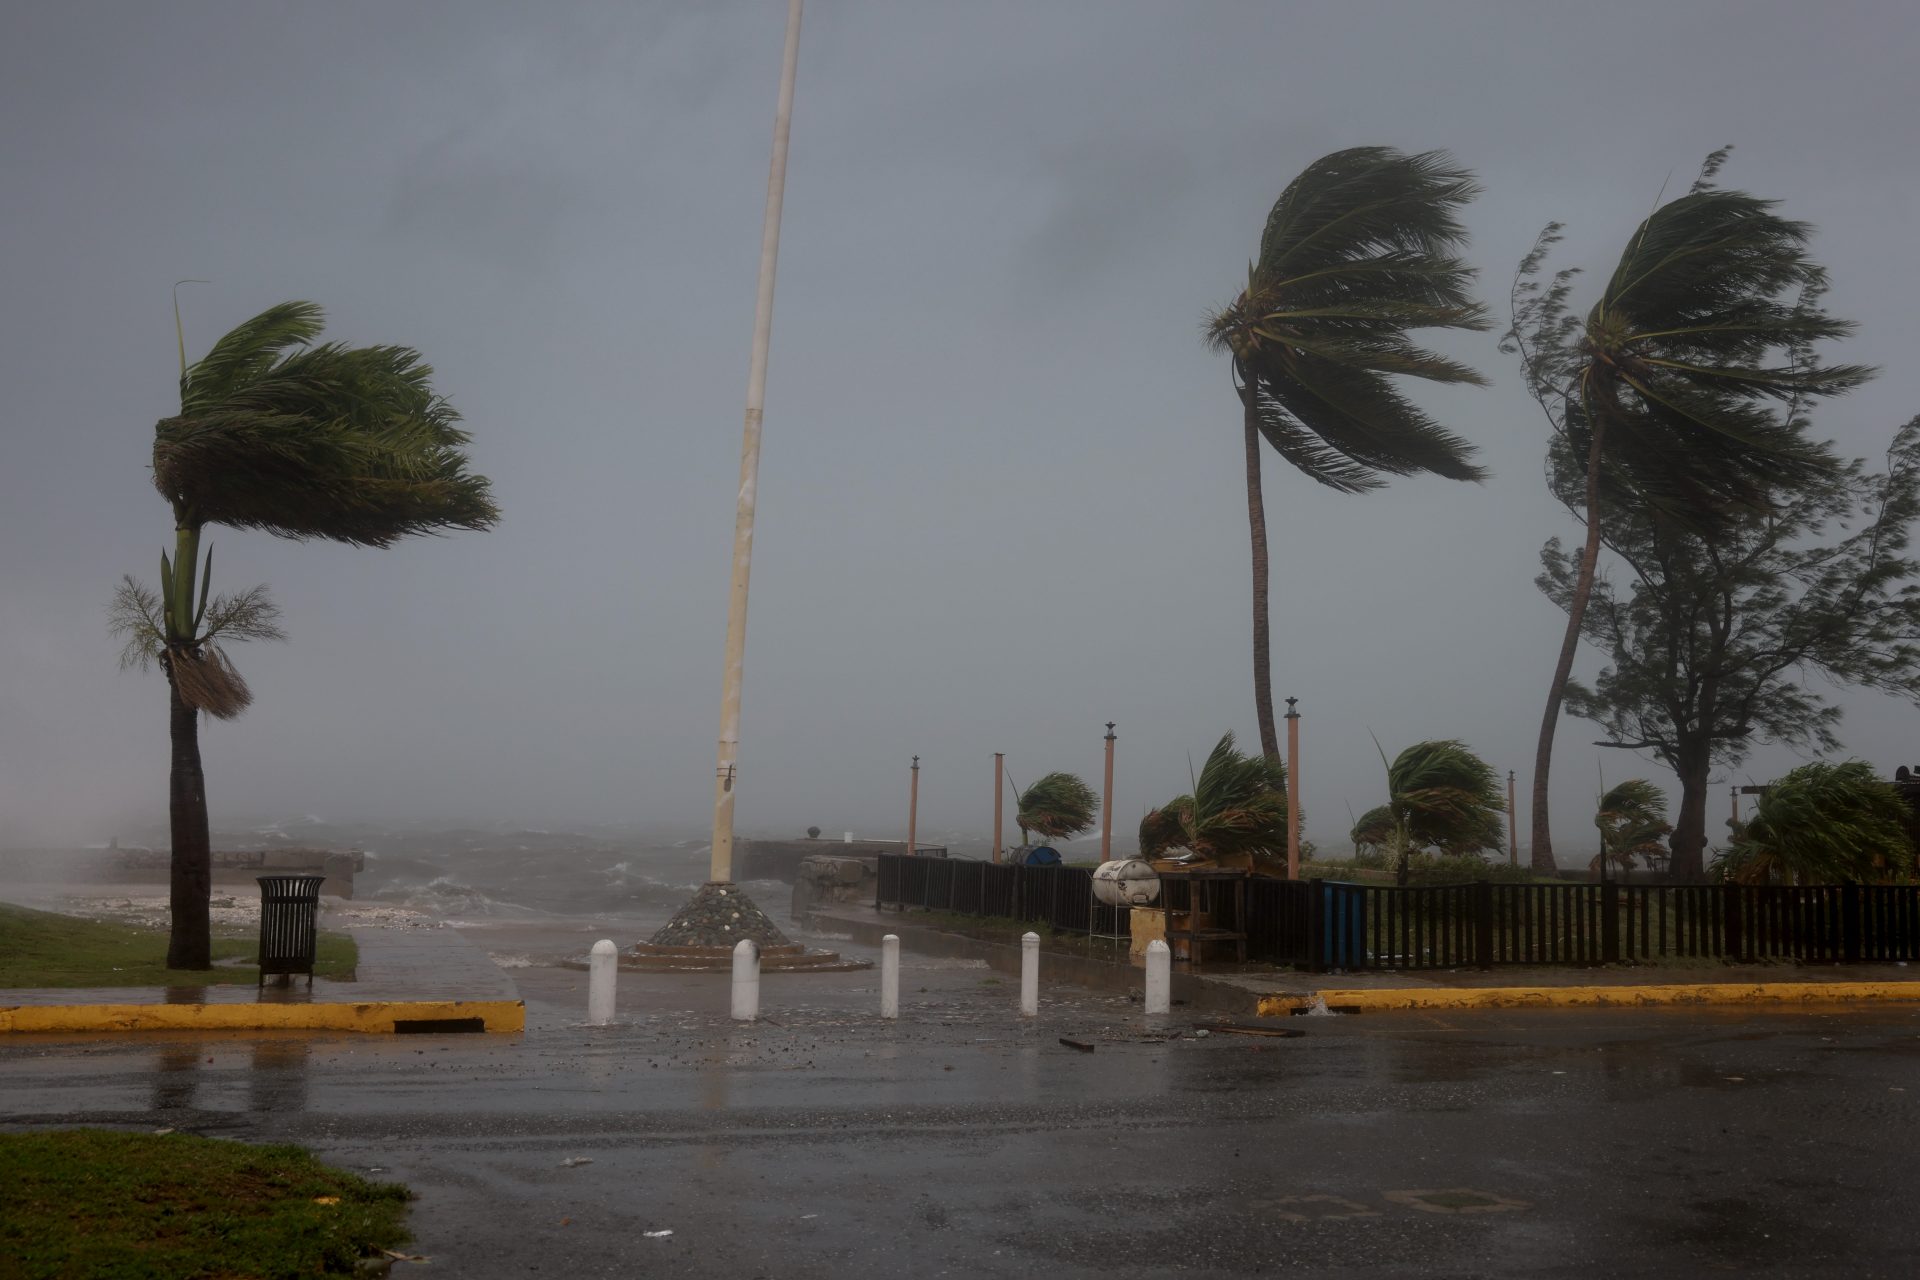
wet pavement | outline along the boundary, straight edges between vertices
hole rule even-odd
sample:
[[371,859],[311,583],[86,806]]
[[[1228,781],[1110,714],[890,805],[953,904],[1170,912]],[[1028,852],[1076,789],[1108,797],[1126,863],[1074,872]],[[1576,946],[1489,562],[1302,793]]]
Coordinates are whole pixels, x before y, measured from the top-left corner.
[[1391,1275],[1910,1275],[1920,1268],[1920,1232],[1910,1210],[1919,1177],[1920,1009],[1529,1011],[1288,1019],[1291,1040],[1194,1032],[1188,1010],[1150,1030],[1128,997],[1051,987],[1037,1022],[1016,1017],[1017,985],[974,961],[905,956],[901,1023],[877,1020],[877,973],[766,976],[760,1024],[727,1021],[727,975],[621,975],[620,1025],[584,1028],[585,974],[537,967],[512,971],[530,1011],[525,1035],[380,1037],[278,1033],[11,1038],[0,1044],[0,1128],[87,1122],[309,1144],[334,1163],[409,1183],[420,1195],[411,1217],[425,1276],[646,1275],[753,1277],[1342,1274]]

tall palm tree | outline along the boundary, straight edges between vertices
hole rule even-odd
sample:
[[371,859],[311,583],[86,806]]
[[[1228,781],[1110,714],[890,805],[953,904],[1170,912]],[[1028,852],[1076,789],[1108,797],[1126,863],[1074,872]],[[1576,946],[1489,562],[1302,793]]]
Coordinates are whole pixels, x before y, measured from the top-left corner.
[[1208,859],[1247,856],[1256,868],[1284,873],[1289,825],[1285,765],[1274,756],[1241,754],[1236,748],[1233,733],[1223,734],[1193,781],[1193,790],[1146,814],[1140,826],[1141,856],[1153,857],[1175,849],[1186,849]]
[[1570,268],[1540,281],[1544,259],[1561,237],[1561,225],[1549,223],[1520,267],[1511,297],[1514,321],[1503,346],[1520,355],[1530,389],[1559,435],[1554,447],[1584,475],[1583,516],[1587,531],[1565,632],[1540,729],[1532,788],[1532,864],[1539,870],[1553,869],[1548,796],[1553,739],[1592,587],[1606,506],[1633,503],[1663,519],[1708,527],[1731,508],[1765,511],[1779,489],[1830,476],[1839,463],[1824,446],[1805,437],[1801,409],[1810,398],[1844,393],[1872,375],[1867,367],[1821,364],[1813,344],[1845,335],[1854,327],[1820,308],[1826,274],[1806,253],[1811,227],[1776,215],[1774,202],[1712,185],[1729,149],[1713,153],[1688,194],[1660,206],[1639,226],[1583,323],[1567,309],[1576,272]]
[[1481,480],[1485,474],[1469,461],[1474,449],[1399,394],[1391,378],[1402,375],[1449,383],[1485,383],[1476,371],[1412,344],[1407,334],[1422,328],[1484,329],[1487,313],[1467,292],[1475,271],[1455,255],[1467,236],[1455,213],[1480,191],[1470,174],[1439,150],[1408,155],[1386,147],[1360,147],[1332,153],[1311,164],[1285,189],[1270,212],[1244,292],[1208,322],[1207,341],[1228,355],[1241,404],[1252,564],[1255,699],[1262,749],[1271,758],[1279,755],[1270,681],[1267,535],[1261,481],[1260,439],[1308,477],[1343,492],[1360,493],[1383,486],[1387,476],[1428,472],[1459,480]]
[[1399,884],[1407,883],[1411,856],[1414,850],[1435,847],[1448,855],[1464,855],[1501,847],[1504,833],[1505,796],[1496,771],[1458,740],[1430,740],[1412,744],[1389,762],[1376,740],[1375,745],[1386,771],[1389,797],[1386,805],[1362,815],[1351,833],[1356,845],[1387,843]]
[[155,484],[172,506],[176,534],[172,554],[163,553],[158,591],[127,577],[116,594],[109,623],[128,640],[122,662],[145,667],[156,661],[168,678],[171,710],[171,927],[167,963],[170,968],[204,969],[210,966],[210,850],[206,797],[198,740],[198,713],[229,719],[245,709],[252,697],[222,648],[223,641],[281,638],[275,608],[262,586],[231,596],[211,596],[211,548],[202,562],[200,547],[206,525],[264,530],[285,538],[385,547],[408,535],[492,527],[498,516],[486,478],[469,474],[456,412],[430,385],[431,368],[409,347],[315,344],[324,324],[322,310],[308,301],[275,305],[224,336],[191,368],[181,351],[180,412],[156,425],[152,462]]

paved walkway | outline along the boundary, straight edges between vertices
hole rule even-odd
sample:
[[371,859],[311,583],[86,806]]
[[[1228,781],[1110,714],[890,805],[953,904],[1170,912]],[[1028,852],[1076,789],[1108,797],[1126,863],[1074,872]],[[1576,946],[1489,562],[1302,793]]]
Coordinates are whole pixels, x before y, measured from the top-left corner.
[[294,978],[290,986],[250,987],[240,984],[187,987],[0,989],[0,1031],[66,1031],[212,1028],[229,1029],[295,1028],[379,1031],[405,1030],[396,1024],[479,1020],[488,1031],[518,1031],[524,1026],[524,1007],[514,983],[487,955],[452,928],[350,928],[358,950],[354,981]]

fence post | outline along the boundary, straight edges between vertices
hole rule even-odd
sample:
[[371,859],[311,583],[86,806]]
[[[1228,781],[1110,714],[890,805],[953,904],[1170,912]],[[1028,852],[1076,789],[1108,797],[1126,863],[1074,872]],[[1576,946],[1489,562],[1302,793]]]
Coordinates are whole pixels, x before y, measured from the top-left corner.
[[1601,939],[1602,963],[1617,964],[1620,960],[1619,900],[1619,883],[1609,878],[1601,884]]
[[615,1018],[615,985],[618,965],[616,944],[610,939],[603,939],[596,942],[590,950],[589,969],[588,1024],[598,1026],[609,1025]]
[[1744,959],[1744,941],[1741,916],[1740,886],[1730,883],[1723,886],[1722,897],[1722,954],[1728,960],[1737,962]]
[[1485,878],[1475,883],[1474,902],[1475,940],[1476,960],[1478,967],[1484,970],[1492,967],[1494,959],[1493,920],[1493,899],[1491,882]]
[[886,934],[882,940],[881,990],[881,1016],[885,1019],[897,1019],[899,1010],[900,940],[896,934]]
[[1862,902],[1861,885],[1849,880],[1840,887],[1841,921],[1841,955],[1843,963],[1852,964],[1859,963],[1862,957]]
[[1040,939],[1036,932],[1028,931],[1022,936],[1022,961],[1020,1011],[1023,1016],[1036,1016],[1038,1011],[1038,972]]
[[759,947],[751,939],[743,939],[734,947],[732,977],[732,1020],[753,1021],[757,1019],[759,1000]]
[[1314,877],[1305,881],[1307,916],[1305,935],[1307,953],[1304,958],[1305,966],[1312,972],[1321,973],[1326,971],[1327,890],[1323,878]]

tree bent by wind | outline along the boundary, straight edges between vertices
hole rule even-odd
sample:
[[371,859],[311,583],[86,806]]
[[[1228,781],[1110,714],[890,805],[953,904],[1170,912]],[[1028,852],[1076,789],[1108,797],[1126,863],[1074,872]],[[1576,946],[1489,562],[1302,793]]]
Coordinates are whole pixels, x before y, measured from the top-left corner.
[[1584,322],[1569,309],[1577,270],[1565,269],[1543,279],[1546,258],[1562,237],[1562,224],[1550,222],[1516,272],[1504,350],[1519,354],[1528,387],[1571,456],[1584,459],[1582,506],[1587,533],[1568,601],[1569,620],[1546,700],[1532,782],[1532,866],[1553,869],[1548,799],[1553,740],[1594,580],[1605,509],[1633,504],[1675,525],[1708,529],[1732,511],[1766,511],[1778,491],[1828,478],[1838,463],[1823,446],[1807,438],[1798,408],[1811,398],[1841,394],[1872,375],[1866,367],[1821,364],[1814,344],[1846,335],[1853,325],[1828,315],[1819,304],[1826,274],[1807,254],[1811,226],[1778,216],[1774,202],[1712,185],[1728,153],[1726,148],[1710,157],[1688,194],[1661,205],[1639,225]]
[[204,969],[210,967],[210,836],[198,731],[200,713],[231,720],[253,699],[225,649],[231,642],[283,639],[277,608],[262,585],[229,595],[211,595],[211,546],[202,557],[203,532],[210,525],[262,530],[295,541],[322,540],[384,548],[410,535],[491,528],[498,516],[486,478],[469,473],[458,413],[431,386],[431,368],[410,347],[319,344],[323,312],[311,302],[286,302],[269,309],[225,334],[200,361],[188,367],[182,345],[179,413],[157,423],[152,453],[154,483],[173,509],[175,532],[172,553],[163,552],[158,590],[128,575],[115,593],[109,623],[124,640],[122,666],[159,667],[168,682],[172,752],[169,794],[171,839],[169,968]]
[[1279,758],[1269,659],[1269,561],[1261,475],[1260,440],[1313,480],[1348,494],[1380,488],[1388,476],[1430,473],[1458,480],[1483,480],[1469,444],[1434,421],[1395,389],[1395,376],[1483,385],[1479,372],[1413,344],[1407,335],[1416,329],[1485,329],[1487,313],[1467,292],[1475,271],[1456,255],[1468,237],[1456,213],[1480,191],[1471,174],[1438,150],[1409,155],[1383,146],[1333,152],[1310,165],[1286,187],[1269,214],[1245,290],[1207,323],[1209,345],[1228,354],[1241,407],[1252,565],[1253,649],[1256,710],[1262,750]]

